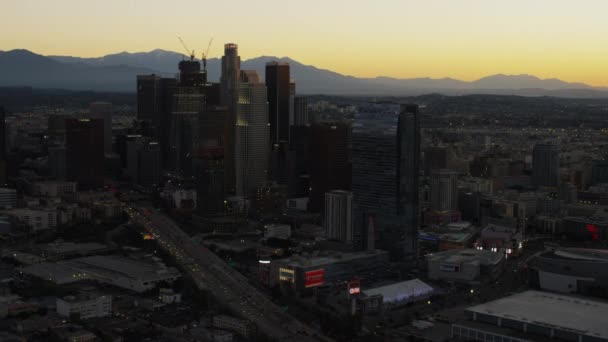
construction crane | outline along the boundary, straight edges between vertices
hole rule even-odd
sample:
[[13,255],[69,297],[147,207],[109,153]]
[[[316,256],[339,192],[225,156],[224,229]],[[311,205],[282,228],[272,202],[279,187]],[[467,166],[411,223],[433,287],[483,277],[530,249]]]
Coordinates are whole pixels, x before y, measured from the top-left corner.
[[194,60],[195,56],[195,52],[194,50],[190,50],[182,39],[183,38],[179,37],[178,38],[181,44],[189,55],[190,56],[190,60]]
[[211,38],[205,51],[202,53],[203,69],[206,73],[207,69],[207,59],[210,47],[213,41],[213,38]]

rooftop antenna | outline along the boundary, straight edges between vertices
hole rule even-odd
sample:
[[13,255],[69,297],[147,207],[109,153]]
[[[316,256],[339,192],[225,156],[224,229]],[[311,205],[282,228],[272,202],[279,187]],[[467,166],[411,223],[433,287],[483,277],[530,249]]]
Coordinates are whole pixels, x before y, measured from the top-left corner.
[[178,38],[181,44],[189,55],[190,56],[190,60],[193,61],[195,57],[195,52],[194,50],[190,50],[182,39],[182,38],[178,36]]
[[203,69],[206,73],[207,69],[207,59],[209,51],[210,48],[213,41],[213,38],[211,38],[205,51],[202,53]]

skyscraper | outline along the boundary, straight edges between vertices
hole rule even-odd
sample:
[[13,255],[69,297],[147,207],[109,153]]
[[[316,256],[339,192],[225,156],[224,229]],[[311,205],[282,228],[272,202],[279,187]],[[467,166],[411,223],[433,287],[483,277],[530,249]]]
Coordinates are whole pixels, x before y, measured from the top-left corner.
[[222,58],[222,70],[220,84],[220,101],[222,105],[226,106],[228,110],[228,114],[226,118],[225,135],[224,172],[225,190],[229,193],[234,193],[236,190],[235,150],[236,111],[239,91],[240,69],[240,57],[238,54],[238,45],[230,43],[224,45],[224,55]]
[[89,109],[90,116],[93,118],[99,118],[104,120],[104,152],[106,155],[112,153],[112,117],[113,111],[112,104],[108,102],[102,102],[98,101],[90,104]]
[[353,239],[352,208],[352,192],[341,190],[334,190],[325,194],[325,198],[324,223],[326,231],[326,239],[335,240],[351,243]]
[[161,168],[160,167],[161,152],[158,142],[150,140],[149,138],[142,138],[138,138],[127,141],[127,172],[132,181],[137,184],[149,188],[159,187],[160,183]]
[[458,209],[458,190],[457,173],[447,169],[440,169],[431,171],[430,200],[430,209],[434,211],[450,211]]
[[269,133],[266,86],[260,82],[259,75],[254,71],[241,71],[241,75],[237,108],[236,137],[235,141],[236,151],[236,194],[240,196],[249,196],[266,183],[268,179]]
[[551,143],[537,143],[533,149],[533,166],[532,175],[534,186],[553,187],[558,186],[559,180],[559,146]]
[[5,114],[4,107],[0,107],[0,185],[4,185],[7,180],[7,162],[6,153],[7,155],[6,139]]
[[294,100],[294,115],[293,126],[304,126],[311,123],[310,122],[308,107],[308,98],[303,96],[296,96]]
[[310,157],[313,161],[310,164],[310,210],[314,212],[318,212],[323,210],[324,206],[325,193],[334,190],[351,190],[351,179],[350,140],[351,128],[349,124],[345,123],[318,123],[311,125],[310,142]]
[[[290,67],[288,63],[275,61],[266,64],[266,75],[265,80],[268,93],[270,131],[271,144],[276,144],[280,142],[289,142],[289,137],[290,115],[292,111],[290,104],[290,100],[292,92],[292,87],[290,84]],[[293,93],[295,93],[295,84],[293,87]]]
[[71,118],[66,120],[66,154],[67,176],[69,180],[76,181],[81,189],[93,189],[103,186],[104,174],[104,148],[103,141],[104,123],[102,119],[79,119]]
[[374,235],[375,247],[388,250],[395,259],[400,260],[416,258],[417,248],[418,212],[419,193],[418,184],[420,149],[420,131],[417,105],[401,105],[400,109],[393,108],[377,113],[360,113],[356,116],[352,136],[352,187],[355,201],[356,225],[355,243],[357,248],[367,248],[374,243],[369,237]]
[[163,167],[168,167],[170,159],[170,136],[171,112],[173,104],[173,92],[177,83],[175,78],[162,78],[156,75],[153,74],[149,75],[137,75],[137,119],[142,122],[142,128],[141,133],[147,136],[151,136],[159,141],[161,150],[161,159]]

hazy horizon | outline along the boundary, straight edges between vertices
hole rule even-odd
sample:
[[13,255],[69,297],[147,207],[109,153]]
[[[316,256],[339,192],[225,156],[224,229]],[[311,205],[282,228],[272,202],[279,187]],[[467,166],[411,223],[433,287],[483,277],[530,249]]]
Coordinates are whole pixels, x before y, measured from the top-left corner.
[[[20,48],[44,55],[63,55],[83,57],[98,57],[123,51],[138,52],[160,49],[185,53],[176,37],[181,36],[198,57],[212,36],[214,40],[209,57],[220,57],[226,42],[237,42],[243,60],[260,56],[285,56],[321,68],[356,77],[449,78],[470,81],[496,74],[515,75],[527,74],[543,78],[555,78],[570,82],[580,82],[595,86],[608,86],[608,63],[603,56],[608,54],[608,30],[603,15],[608,9],[608,3],[597,0],[579,2],[540,0],[534,2],[518,0],[501,3],[476,0],[454,2],[437,0],[423,2],[388,0],[378,4],[363,0],[326,2],[315,0],[304,3],[291,3],[269,0],[262,4],[239,0],[228,3],[185,0],[176,5],[161,1],[115,0],[92,2],[61,0],[50,2],[8,0],[4,7],[7,16],[0,24],[0,29],[11,34],[0,36],[0,49],[5,51]],[[41,40],[40,29],[46,32]]]

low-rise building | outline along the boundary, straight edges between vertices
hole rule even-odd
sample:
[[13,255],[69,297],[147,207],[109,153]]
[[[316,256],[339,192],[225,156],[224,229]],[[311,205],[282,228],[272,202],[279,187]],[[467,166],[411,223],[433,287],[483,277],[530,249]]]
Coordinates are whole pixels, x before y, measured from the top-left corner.
[[418,279],[414,279],[384,286],[363,290],[362,293],[364,297],[369,297],[382,296],[382,302],[383,308],[388,309],[395,307],[399,307],[410,303],[425,300],[430,297],[431,297],[434,291],[432,287]]
[[112,296],[92,293],[83,293],[76,296],[68,296],[56,299],[56,309],[58,314],[64,317],[82,319],[86,319],[100,317],[105,317],[111,315],[112,311]]
[[270,268],[269,285],[273,286],[278,284],[290,287],[298,291],[300,291],[322,285],[349,281],[356,277],[365,278],[373,273],[379,275],[382,271],[386,269],[389,259],[387,251],[375,250],[370,251],[350,253],[334,252],[326,252],[308,256],[293,256],[289,258],[271,261]]
[[62,181],[43,181],[39,182],[35,182],[32,187],[32,193],[34,196],[53,197],[60,197],[64,195],[70,194],[74,194],[76,192],[77,184],[76,182]]
[[608,326],[605,321],[608,314],[608,303],[583,298],[538,291],[527,291],[475,306],[464,310],[468,320],[452,324],[452,340],[459,341],[544,341],[560,340],[565,341],[591,341],[595,342],[608,341]]
[[0,188],[0,209],[12,209],[16,208],[17,204],[17,193],[15,189],[4,188]]
[[238,318],[225,315],[217,315],[213,317],[213,327],[234,332],[242,336],[247,337],[251,337],[255,332],[255,325],[251,322],[247,320],[243,320]]
[[20,222],[34,231],[53,229],[57,227],[57,210],[53,208],[41,208],[37,209],[21,208],[20,209],[16,209],[5,211],[4,214],[15,217]]
[[144,292],[154,288],[160,284],[171,283],[179,278],[181,274],[177,269],[159,264],[117,256],[92,256],[59,262],[34,264],[20,269],[23,274],[43,279],[58,284],[67,284],[83,280],[94,280],[137,292]]
[[571,248],[563,248],[561,249],[551,250],[538,253],[527,261],[529,282],[535,288],[549,291],[567,293],[576,293],[588,295],[592,295],[608,298],[608,253],[606,250]]
[[503,269],[505,259],[504,254],[492,252],[487,250],[468,249],[462,250],[451,250],[437,253],[433,253],[426,256],[428,268],[428,275],[429,279],[467,283],[477,283],[487,279],[494,279],[499,276]]

